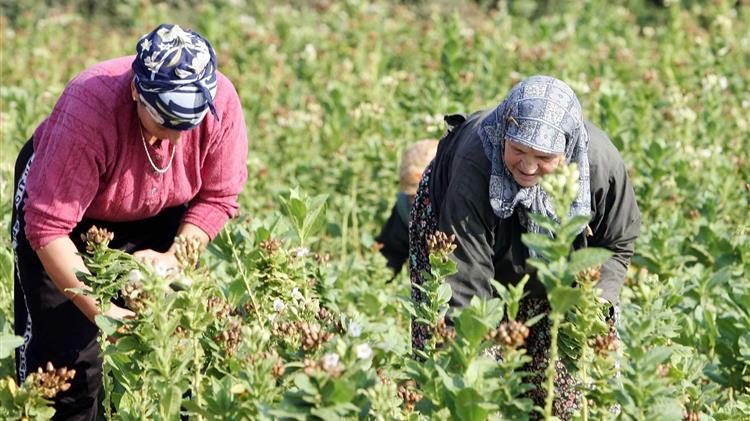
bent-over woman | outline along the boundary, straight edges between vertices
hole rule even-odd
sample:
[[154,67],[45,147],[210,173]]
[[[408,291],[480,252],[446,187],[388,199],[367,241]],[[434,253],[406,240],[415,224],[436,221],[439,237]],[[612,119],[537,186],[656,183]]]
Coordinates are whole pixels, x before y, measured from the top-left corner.
[[[204,244],[217,235],[227,220],[238,213],[237,199],[246,179],[247,136],[241,104],[233,84],[218,71],[215,53],[209,42],[200,35],[171,24],[163,24],[138,40],[135,56],[120,57],[91,66],[70,81],[52,111],[21,150],[16,163],[16,189],[12,223],[12,242],[15,254],[15,331],[25,339],[16,352],[17,376],[22,383],[27,374],[48,363],[77,370],[70,389],[55,398],[56,420],[95,420],[97,413],[97,399],[101,389],[101,362],[94,318],[101,311],[94,300],[65,290],[84,287],[74,272],[86,270],[80,255],[86,249],[79,235],[93,225],[115,233],[110,246],[122,249],[158,265],[176,266],[173,243],[176,234],[197,238]],[[132,314],[129,310],[113,305],[106,314],[119,319]]]
[[[549,198],[538,182],[541,176],[553,172],[558,165],[577,164],[580,174],[579,194],[570,211],[573,215],[590,215],[589,229],[580,233],[573,248],[592,246],[606,248],[614,253],[602,266],[598,286],[602,298],[616,306],[640,227],[640,215],[626,167],[617,150],[603,131],[584,119],[579,101],[570,87],[562,81],[546,76],[533,76],[517,84],[497,108],[477,112],[465,119],[459,116],[448,116],[445,121],[456,123],[440,142],[435,159],[425,171],[417,193],[410,224],[410,276],[413,284],[422,284],[421,271],[430,269],[426,238],[437,230],[455,235],[457,247],[452,257],[457,264],[458,273],[448,279],[453,291],[451,307],[466,307],[473,296],[490,298],[493,294],[491,278],[507,285],[517,283],[526,273],[531,276],[526,288],[529,295],[522,302],[518,319],[525,320],[549,310],[544,288],[526,262],[530,250],[520,241],[523,233],[541,231],[528,216],[533,213],[555,216]],[[550,342],[548,324],[545,319],[532,327],[526,342],[528,354],[534,359],[525,369],[531,372],[530,382],[540,385],[548,362],[546,358]],[[568,419],[577,403],[574,381],[558,360],[554,409],[557,416]],[[414,323],[413,328],[413,345],[419,349],[429,334],[425,325]],[[543,406],[545,394],[540,386],[529,393],[536,404]],[[412,288],[413,299],[422,300],[419,289]]]

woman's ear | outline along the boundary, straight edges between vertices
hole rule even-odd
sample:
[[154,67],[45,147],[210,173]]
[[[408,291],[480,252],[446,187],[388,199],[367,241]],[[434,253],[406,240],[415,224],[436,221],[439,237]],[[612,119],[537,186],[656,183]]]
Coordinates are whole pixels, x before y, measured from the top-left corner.
[[138,102],[138,92],[135,85],[135,79],[131,80],[131,96],[134,102]]

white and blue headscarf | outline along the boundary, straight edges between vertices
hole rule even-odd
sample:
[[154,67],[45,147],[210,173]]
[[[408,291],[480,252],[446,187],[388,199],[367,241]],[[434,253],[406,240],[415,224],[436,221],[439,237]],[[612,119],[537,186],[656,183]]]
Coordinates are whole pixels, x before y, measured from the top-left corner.
[[216,94],[217,84],[216,70],[217,66],[215,53],[209,42],[199,34],[172,24],[161,24],[156,29],[140,38],[136,47],[137,54],[132,66],[136,88],[150,115],[162,126],[179,130],[188,130],[198,125],[210,108],[213,115],[218,119],[213,101]]
[[527,212],[544,215],[559,220],[555,213],[549,197],[539,184],[529,187],[520,186],[505,165],[503,158],[505,141],[508,139],[541,152],[551,154],[563,154],[566,164],[576,162],[580,175],[578,196],[572,204],[569,215],[591,215],[590,182],[588,153],[589,135],[583,121],[581,106],[574,92],[566,83],[548,76],[532,76],[518,83],[510,92],[506,99],[481,122],[478,129],[485,153],[492,165],[489,191],[490,203],[495,215],[502,219],[510,217],[515,210],[519,210],[519,219],[529,232],[549,234],[527,217]]

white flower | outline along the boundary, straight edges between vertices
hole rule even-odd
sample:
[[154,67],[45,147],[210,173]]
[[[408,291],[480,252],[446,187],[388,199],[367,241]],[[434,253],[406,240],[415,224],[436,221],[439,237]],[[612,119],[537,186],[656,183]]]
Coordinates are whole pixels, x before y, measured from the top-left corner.
[[193,279],[187,276],[183,275],[181,275],[179,279],[179,282],[184,286],[188,288],[192,286],[193,282]]
[[137,283],[143,280],[144,277],[141,271],[137,269],[134,269],[129,272],[128,277],[128,282],[131,283]]
[[362,332],[362,329],[360,324],[356,321],[352,321],[349,325],[348,330],[349,335],[356,338],[360,336]]
[[728,84],[728,80],[725,76],[721,76],[719,79],[719,86],[721,90],[725,90],[728,88],[729,82]]
[[355,352],[357,356],[357,358],[364,360],[371,358],[373,354],[373,351],[370,346],[366,343],[358,345],[355,348]]
[[153,269],[154,269],[155,274],[160,277],[164,277],[169,273],[169,269],[166,265],[160,264],[156,264]]
[[297,287],[295,287],[292,292],[291,295],[291,297],[295,300],[301,301],[304,300],[304,296],[301,293]]
[[308,255],[310,251],[308,248],[304,247],[298,247],[294,249],[293,250],[297,258],[302,258]]
[[315,46],[309,43],[305,45],[304,52],[306,60],[311,61],[315,61],[317,57],[317,52]]
[[274,300],[273,305],[274,311],[279,312],[281,312],[285,307],[285,306],[284,302],[280,299],[278,299],[278,298]]
[[340,358],[338,354],[334,353],[327,353],[322,357],[321,361],[321,365],[324,370],[329,371],[335,370],[338,366]]

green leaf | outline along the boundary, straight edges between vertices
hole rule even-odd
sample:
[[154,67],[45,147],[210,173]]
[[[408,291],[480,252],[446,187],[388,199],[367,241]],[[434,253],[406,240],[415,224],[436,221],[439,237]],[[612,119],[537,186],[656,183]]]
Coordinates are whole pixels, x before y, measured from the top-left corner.
[[588,268],[600,265],[607,261],[612,256],[612,252],[609,250],[601,248],[585,248],[575,251],[571,254],[569,263],[568,264],[568,268],[571,273],[577,274]]
[[178,418],[180,410],[180,406],[182,399],[182,391],[176,386],[169,386],[164,393],[164,394],[160,403],[160,411],[165,419],[174,419]]
[[117,329],[122,323],[113,318],[100,314],[95,316],[95,321],[97,326],[106,334],[111,336],[115,334]]
[[321,394],[325,402],[330,402],[338,404],[342,403],[351,402],[355,395],[356,389],[353,385],[349,385],[345,380],[339,379],[328,381],[321,391]]
[[567,243],[572,242],[575,237],[584,230],[586,226],[590,220],[590,216],[578,215],[573,217],[569,220],[565,222],[563,226],[562,225],[557,233],[558,238],[562,241]]
[[579,302],[583,294],[582,290],[576,288],[560,286],[554,289],[554,290],[550,295],[549,299],[552,310],[558,313],[564,313],[567,311]]
[[18,336],[8,333],[0,333],[0,359],[4,359],[12,355],[15,349],[16,348],[22,345],[24,341],[23,337]]
[[438,288],[437,293],[437,300],[439,304],[443,304],[449,302],[452,296],[452,290],[450,284],[446,283],[441,284]]
[[483,421],[487,419],[488,411],[482,407],[484,400],[477,390],[473,388],[464,388],[457,394],[453,400],[455,407],[455,411],[452,415],[463,421]]

